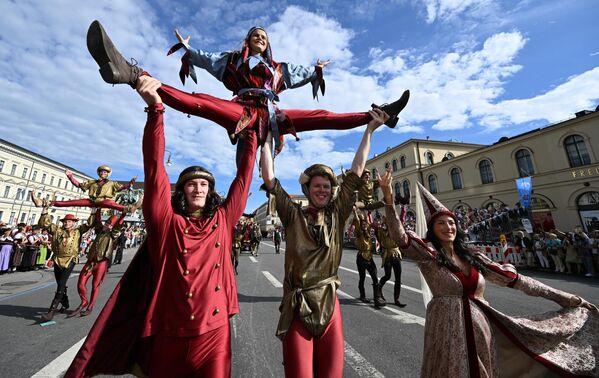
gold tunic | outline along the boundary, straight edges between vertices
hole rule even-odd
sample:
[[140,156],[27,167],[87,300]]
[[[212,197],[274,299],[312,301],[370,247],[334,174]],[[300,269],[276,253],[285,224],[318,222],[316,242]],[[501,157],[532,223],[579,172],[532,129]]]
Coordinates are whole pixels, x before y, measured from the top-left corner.
[[96,238],[91,245],[88,251],[87,256],[88,261],[93,262],[90,265],[90,271],[93,267],[93,263],[105,260],[111,260],[113,252],[113,243],[120,234],[121,226],[116,226],[110,231],[105,232],[103,229],[103,225],[101,223],[95,227]]
[[276,179],[274,188],[269,192],[275,195],[276,208],[287,235],[285,261],[284,295],[279,309],[281,313],[276,335],[281,338],[285,335],[297,313],[306,328],[315,336],[320,336],[326,328],[333,314],[336,298],[336,291],[340,284],[337,273],[341,259],[343,246],[343,230],[345,222],[351,213],[354,197],[354,192],[364,181],[351,171],[344,179],[337,196],[325,207],[316,213],[316,220],[309,214],[307,209],[293,202]]
[[389,236],[388,230],[379,226],[377,234],[378,238],[382,251],[382,266],[384,266],[389,258],[397,258],[402,259],[401,251],[394,240]]
[[372,257],[371,229],[370,223],[367,225],[366,232],[361,229],[360,221],[358,219],[354,219],[354,227],[356,236],[355,241],[356,246],[363,259],[367,261],[371,261]]
[[41,216],[38,222],[39,226],[47,229],[49,233],[53,236],[52,244],[53,260],[55,264],[62,268],[67,268],[73,260],[76,264],[78,261],[78,253],[81,240],[81,235],[88,231],[91,227],[94,215],[92,214],[88,220],[88,223],[81,225],[70,230],[68,230],[51,223],[50,216],[46,213]]
[[89,180],[79,184],[80,188],[84,191],[89,191],[89,196],[91,200],[96,201],[101,201],[107,199],[113,199],[117,192],[121,191],[123,189],[123,185],[115,181],[107,180],[105,184],[101,186],[99,184],[102,180]]
[[358,190],[358,201],[362,202],[364,205],[368,205],[374,203],[374,196],[373,198],[374,191],[378,186],[378,181],[370,180],[364,183]]

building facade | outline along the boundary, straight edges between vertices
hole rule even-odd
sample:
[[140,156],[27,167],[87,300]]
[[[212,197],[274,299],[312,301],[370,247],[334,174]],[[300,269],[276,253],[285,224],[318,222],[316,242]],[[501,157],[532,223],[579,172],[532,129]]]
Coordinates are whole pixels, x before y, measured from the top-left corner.
[[[0,221],[10,224],[24,223],[29,224],[37,224],[41,213],[41,208],[36,208],[30,197],[32,191],[39,198],[51,199],[53,193],[57,200],[66,200],[84,198],[85,194],[78,188],[74,187],[65,175],[65,170],[69,169],[80,182],[94,178],[63,164],[42,156],[4,140],[0,138]],[[55,208],[50,210],[52,221],[56,223],[69,212],[81,219],[87,219],[90,213],[90,208],[71,207],[69,208]]]
[[515,180],[524,177],[532,177],[532,220],[537,227],[550,216],[559,230],[570,231],[580,224],[586,231],[599,230],[599,111],[583,111],[576,114],[575,118],[534,130],[509,138],[503,137],[491,145],[483,145],[411,139],[368,160],[366,167],[373,172],[391,170],[394,181],[394,192],[412,197],[410,203],[414,203],[415,187],[417,180],[438,197],[451,210],[494,207],[498,208],[504,204],[512,208],[519,200]]
[[[274,207],[274,201],[271,202],[271,206],[273,207],[272,211],[269,211],[269,201],[266,201],[256,209],[255,214],[255,221],[260,227],[262,234],[265,235],[271,231],[277,226],[281,226],[281,222]],[[308,205],[308,199],[303,195],[290,195],[290,198],[296,203],[303,207]]]

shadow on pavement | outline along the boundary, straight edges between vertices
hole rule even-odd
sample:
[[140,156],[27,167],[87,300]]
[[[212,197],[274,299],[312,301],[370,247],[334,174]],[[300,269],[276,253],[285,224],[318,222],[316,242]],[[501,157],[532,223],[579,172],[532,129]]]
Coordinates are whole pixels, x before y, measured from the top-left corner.
[[35,321],[37,324],[40,320],[41,314],[46,313],[49,309],[46,307],[29,307],[25,306],[5,305],[0,305],[0,316],[4,316],[20,318]]

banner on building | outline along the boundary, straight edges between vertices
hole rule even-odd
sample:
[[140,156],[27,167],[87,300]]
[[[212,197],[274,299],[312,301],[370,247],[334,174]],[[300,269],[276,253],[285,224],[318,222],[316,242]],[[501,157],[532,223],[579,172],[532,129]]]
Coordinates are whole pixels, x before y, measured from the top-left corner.
[[532,177],[525,177],[516,180],[516,185],[521,205],[525,208],[530,208],[531,204],[532,181]]

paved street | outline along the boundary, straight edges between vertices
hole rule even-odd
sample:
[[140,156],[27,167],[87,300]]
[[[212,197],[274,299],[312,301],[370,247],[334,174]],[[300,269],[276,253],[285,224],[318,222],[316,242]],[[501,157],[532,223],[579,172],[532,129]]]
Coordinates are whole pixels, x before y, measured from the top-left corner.
[[[131,248],[125,254],[124,263],[113,267],[108,274],[94,312],[88,317],[67,319],[61,313],[55,317],[56,324],[42,328],[37,322],[41,314],[46,311],[55,289],[52,270],[0,275],[0,342],[3,352],[0,356],[0,377],[56,377],[67,368],[79,342],[85,337],[103,304],[122,275],[134,252]],[[356,301],[358,276],[355,264],[356,250],[348,249],[344,253],[339,274],[342,284],[339,293],[344,324],[345,342],[345,377],[418,377],[422,355],[423,341],[424,309],[420,292],[420,280],[415,264],[406,260],[403,264],[402,301],[408,305],[401,310],[392,304],[380,310]],[[278,317],[278,306],[281,298],[284,254],[276,255],[271,243],[267,241],[260,246],[260,255],[256,258],[242,253],[237,280],[241,313],[232,319],[233,377],[283,377],[281,343],[274,335]],[[526,296],[516,290],[501,288],[488,284],[486,298],[496,309],[512,315],[533,313],[559,308],[552,302]],[[599,280],[540,272],[522,271],[554,287],[583,296],[594,303],[599,303]],[[83,265],[78,264],[68,284],[72,308],[77,307],[76,283],[79,271]],[[392,300],[393,286],[390,280],[384,290],[386,300]],[[367,295],[373,296],[367,276]],[[381,259],[376,256],[377,266]]]

